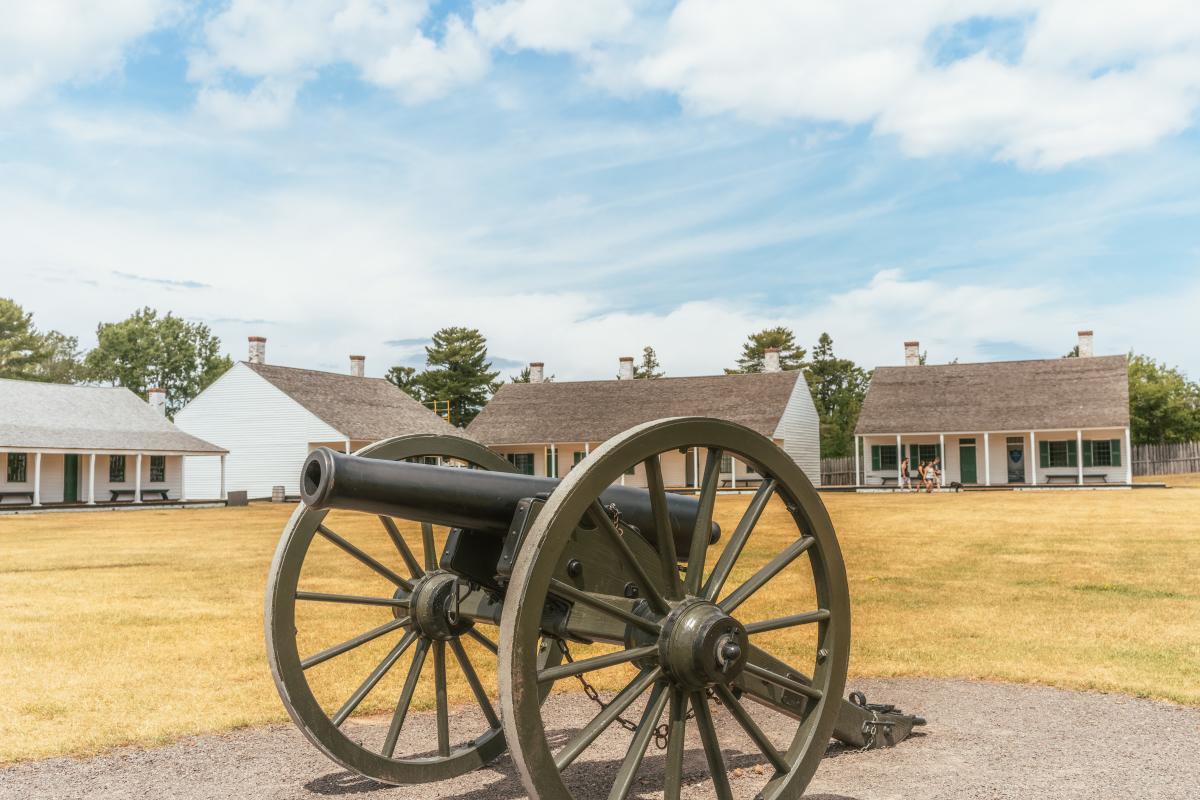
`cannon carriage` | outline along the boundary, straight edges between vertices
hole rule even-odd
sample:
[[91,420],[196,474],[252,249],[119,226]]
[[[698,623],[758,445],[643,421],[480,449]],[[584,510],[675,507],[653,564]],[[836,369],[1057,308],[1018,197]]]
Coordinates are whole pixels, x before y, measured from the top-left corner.
[[[817,494],[796,464],[771,441],[733,422],[677,417],[636,426],[596,449],[562,480],[519,475],[504,457],[464,437],[421,435],[388,439],[349,456],[318,449],[304,462],[301,503],[284,531],[269,575],[266,606],[267,653],[277,687],[292,719],[316,746],[347,769],[387,783],[414,783],[449,778],[486,764],[508,748],[529,796],[541,800],[578,798],[570,767],[615,723],[629,729],[629,742],[622,762],[605,773],[603,795],[623,800],[634,786],[653,738],[665,749],[662,776],[649,779],[668,799],[681,796],[687,728],[698,731],[713,797],[731,797],[716,717],[736,726],[765,766],[762,798],[798,798],[810,780],[832,736],[853,747],[886,747],[903,740],[921,719],[844,693],[850,642],[850,607],[844,566],[832,525]],[[301,652],[302,608],[329,605],[375,610],[379,624],[314,652]],[[337,707],[317,699],[313,671],[369,644],[392,646]],[[729,531],[713,521],[721,461],[726,454],[752,465],[763,480]],[[314,591],[311,544],[321,538],[389,592]],[[377,558],[325,523],[332,509],[373,517],[394,548],[390,560]],[[707,450],[706,466],[695,498],[667,491],[661,455],[692,446]],[[431,659],[437,740],[402,743],[403,728]],[[346,724],[390,671],[407,669],[390,716],[367,729]],[[451,655],[478,708],[452,730],[447,670]],[[591,688],[598,675],[616,673],[620,686],[606,702]],[[619,487],[621,476],[638,464],[645,470],[647,488]],[[787,579],[789,603],[763,602],[769,583]],[[406,539],[395,520],[420,523],[420,549]],[[562,684],[589,690],[545,701]],[[435,543],[434,524],[451,529],[442,548]],[[483,684],[490,668],[496,676],[494,693]],[[773,514],[769,537],[758,523]],[[772,715],[772,734],[763,730],[762,718]],[[430,457],[445,466],[412,463]]]

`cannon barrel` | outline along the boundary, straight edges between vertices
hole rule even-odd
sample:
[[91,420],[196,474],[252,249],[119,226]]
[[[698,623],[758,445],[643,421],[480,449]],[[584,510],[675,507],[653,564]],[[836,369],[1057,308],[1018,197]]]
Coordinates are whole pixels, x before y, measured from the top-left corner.
[[[547,495],[559,485],[559,479],[483,470],[435,466],[341,454],[324,447],[314,450],[305,461],[301,476],[301,496],[306,505],[313,508],[354,510],[451,527],[470,529],[506,535],[521,499]],[[600,495],[603,505],[616,504],[622,521],[638,528],[652,545],[658,542],[649,493],[642,488],[613,486]],[[677,554],[686,559],[700,503],[693,498],[669,493],[666,500]],[[721,528],[714,522],[711,527],[710,543],[718,540]]]

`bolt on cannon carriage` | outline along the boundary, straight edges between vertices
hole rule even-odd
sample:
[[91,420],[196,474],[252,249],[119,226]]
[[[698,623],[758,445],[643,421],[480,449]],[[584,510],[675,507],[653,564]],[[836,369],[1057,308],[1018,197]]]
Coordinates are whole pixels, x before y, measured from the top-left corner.
[[[854,694],[843,700],[850,644],[850,608],[845,570],[833,527],[818,495],[797,465],[772,441],[735,423],[703,418],[673,418],[642,424],[610,439],[559,480],[518,474],[506,458],[462,436],[416,435],[385,440],[350,456],[322,448],[309,455],[302,472],[302,500],[283,534],[269,574],[265,620],[270,668],[288,713],[311,742],[343,767],[382,782],[401,784],[445,779],[482,766],[509,749],[530,798],[573,800],[596,791],[594,770],[584,792],[570,770],[615,722],[631,734],[622,763],[603,772],[607,796],[623,800],[632,790],[652,738],[665,749],[662,776],[651,776],[669,800],[681,796],[686,730],[694,725],[708,766],[709,793],[720,799],[732,796],[721,742],[736,733],[765,768],[760,798],[798,798],[810,781],[831,737],[860,749],[895,745],[924,720]],[[762,480],[731,532],[712,520],[723,455],[751,464]],[[377,612],[379,624],[321,649],[301,649],[306,608]],[[320,672],[369,644],[391,647],[347,696],[319,700]],[[667,491],[660,455],[695,447],[708,450],[701,485],[695,498]],[[358,513],[390,541],[391,557],[381,560],[324,523],[332,509]],[[402,733],[431,659],[437,739],[409,741]],[[322,539],[345,561],[338,574],[359,571],[365,588],[354,593],[325,591],[334,568],[309,547]],[[385,699],[390,715],[369,724],[351,719],[394,668],[406,677]],[[471,713],[450,712],[448,664],[451,655],[477,706]],[[605,702],[592,685],[601,675],[618,676],[620,689]],[[394,520],[420,523],[420,558]],[[621,476],[641,464],[647,488],[619,487]],[[784,524],[758,525],[774,499],[782,503]],[[767,602],[769,583],[786,580],[788,603]],[[442,549],[436,549],[433,525],[452,528]],[[489,692],[479,674],[494,670],[497,692]],[[556,686],[586,690],[549,697]],[[446,467],[412,462],[433,457]]]

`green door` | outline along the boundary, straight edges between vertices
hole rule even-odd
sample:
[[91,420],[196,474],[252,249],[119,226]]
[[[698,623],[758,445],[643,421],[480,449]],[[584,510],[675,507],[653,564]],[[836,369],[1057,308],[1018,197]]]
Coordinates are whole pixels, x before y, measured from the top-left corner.
[[960,481],[964,484],[974,484],[978,482],[977,474],[976,455],[976,446],[972,440],[970,444],[960,443],[959,449],[960,471]]
[[64,457],[64,492],[63,501],[67,503],[74,503],[78,501],[79,457],[77,454],[66,454]]

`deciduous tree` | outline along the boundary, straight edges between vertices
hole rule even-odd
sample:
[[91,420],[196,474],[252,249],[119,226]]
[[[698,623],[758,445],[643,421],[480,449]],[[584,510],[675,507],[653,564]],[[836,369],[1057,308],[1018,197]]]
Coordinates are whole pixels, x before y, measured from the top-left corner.
[[1179,370],[1158,362],[1148,356],[1130,354],[1128,367],[1131,426],[1131,438],[1135,443],[1146,444],[1200,441],[1200,384],[1191,381]]
[[25,312],[21,306],[7,298],[0,298],[0,377],[61,383],[73,383],[84,379],[77,339],[53,330],[41,333],[34,326],[31,313]]
[[835,357],[832,340],[828,333],[822,333],[812,355],[806,374],[820,421],[821,457],[836,457],[850,455],[854,452],[853,433],[869,381],[870,375],[851,360]]

